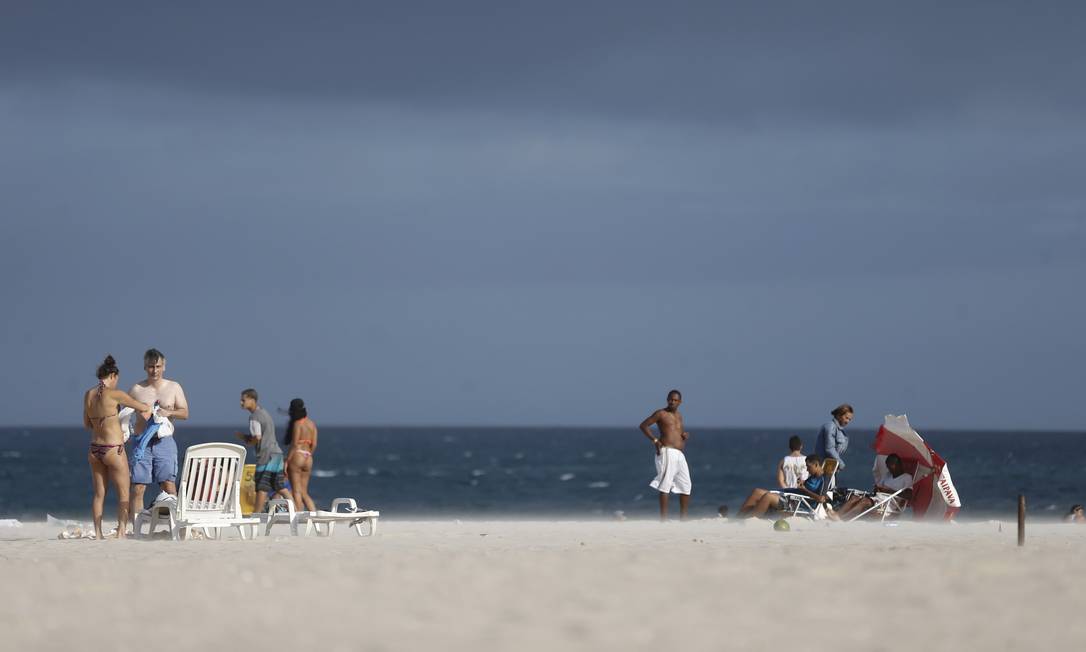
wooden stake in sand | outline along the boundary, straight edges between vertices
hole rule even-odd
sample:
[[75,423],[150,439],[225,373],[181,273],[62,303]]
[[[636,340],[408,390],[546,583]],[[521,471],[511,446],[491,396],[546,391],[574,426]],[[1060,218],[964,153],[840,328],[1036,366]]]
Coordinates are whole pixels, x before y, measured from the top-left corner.
[[1018,495],[1018,547],[1024,546],[1025,538],[1025,516],[1026,512],[1025,499],[1024,495]]

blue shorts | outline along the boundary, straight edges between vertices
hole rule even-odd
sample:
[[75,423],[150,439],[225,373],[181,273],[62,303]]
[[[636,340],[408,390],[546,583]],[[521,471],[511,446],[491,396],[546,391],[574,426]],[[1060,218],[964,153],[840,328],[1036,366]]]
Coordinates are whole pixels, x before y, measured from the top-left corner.
[[178,470],[178,451],[174,436],[163,438],[155,437],[148,445],[142,459],[138,462],[133,462],[131,466],[131,484],[157,484],[165,482],[176,482]]
[[278,492],[286,487],[286,480],[284,470],[283,457],[281,454],[274,456],[266,465],[258,465],[255,470],[254,481],[256,491],[261,492]]

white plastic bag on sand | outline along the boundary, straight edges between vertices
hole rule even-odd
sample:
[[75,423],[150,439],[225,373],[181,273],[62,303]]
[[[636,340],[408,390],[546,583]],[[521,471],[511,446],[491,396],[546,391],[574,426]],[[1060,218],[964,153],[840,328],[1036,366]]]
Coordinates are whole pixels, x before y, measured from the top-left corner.
[[77,524],[73,524],[65,527],[65,529],[57,535],[57,539],[81,539],[86,538],[91,539],[95,538],[95,534],[89,528],[85,530],[83,527]]
[[80,522],[56,518],[48,513],[46,523],[50,526],[58,526],[64,528],[57,536],[58,539],[71,539],[94,538],[94,531],[92,525],[85,525]]
[[72,525],[80,525],[80,522],[65,519],[61,519],[53,516],[51,514],[47,514],[46,523],[49,526],[66,527]]

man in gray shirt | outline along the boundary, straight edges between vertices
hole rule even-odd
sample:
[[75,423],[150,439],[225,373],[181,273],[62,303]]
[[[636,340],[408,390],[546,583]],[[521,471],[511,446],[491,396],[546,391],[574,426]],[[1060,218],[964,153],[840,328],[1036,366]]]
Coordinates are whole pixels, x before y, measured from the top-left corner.
[[269,413],[258,405],[258,395],[255,389],[249,388],[241,392],[241,407],[250,412],[249,433],[236,433],[242,440],[256,448],[256,468],[255,479],[256,499],[254,507],[254,513],[264,512],[269,493],[280,493],[287,497],[283,453],[276,439],[274,423]]

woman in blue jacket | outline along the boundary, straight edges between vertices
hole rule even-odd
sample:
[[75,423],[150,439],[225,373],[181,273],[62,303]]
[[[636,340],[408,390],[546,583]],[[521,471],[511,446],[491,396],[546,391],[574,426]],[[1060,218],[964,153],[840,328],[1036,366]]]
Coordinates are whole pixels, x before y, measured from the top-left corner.
[[815,447],[815,453],[819,455],[824,459],[832,457],[838,461],[838,470],[846,468],[842,458],[850,440],[844,430],[853,418],[854,410],[850,404],[841,404],[831,412],[833,419],[822,426],[818,434]]

